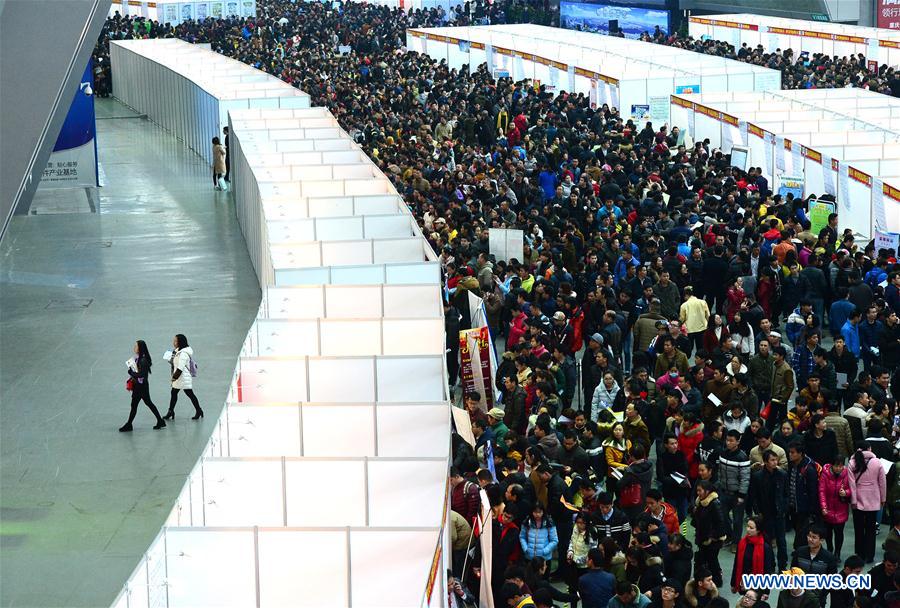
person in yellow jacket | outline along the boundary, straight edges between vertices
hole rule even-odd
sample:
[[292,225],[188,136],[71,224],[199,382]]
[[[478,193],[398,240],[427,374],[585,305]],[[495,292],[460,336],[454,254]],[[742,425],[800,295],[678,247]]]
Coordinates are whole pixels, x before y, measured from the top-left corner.
[[708,325],[710,314],[707,302],[694,296],[692,287],[687,285],[684,289],[684,294],[685,300],[680,307],[679,317],[688,334],[691,343],[698,351],[703,348],[703,337]]
[[509,129],[509,125],[510,121],[508,113],[505,107],[498,112],[496,124],[498,134],[506,134]]

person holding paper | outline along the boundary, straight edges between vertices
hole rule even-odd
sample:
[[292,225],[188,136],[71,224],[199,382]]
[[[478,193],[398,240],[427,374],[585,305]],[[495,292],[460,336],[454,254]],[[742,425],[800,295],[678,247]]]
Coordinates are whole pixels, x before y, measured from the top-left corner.
[[131,432],[133,428],[132,424],[136,415],[138,404],[142,399],[155,417],[157,422],[153,429],[163,429],[166,425],[159,412],[150,397],[148,376],[151,372],[152,359],[146,344],[144,340],[137,340],[134,346],[134,357],[127,362],[129,376],[132,380],[132,394],[129,418],[125,425],[119,428],[119,432]]
[[192,389],[192,364],[193,349],[188,344],[186,337],[182,334],[177,334],[173,339],[173,352],[170,364],[172,371],[172,378],[170,402],[165,419],[174,419],[174,412],[179,390],[183,390],[195,408],[195,414],[192,419],[197,420],[204,416],[198,400]]

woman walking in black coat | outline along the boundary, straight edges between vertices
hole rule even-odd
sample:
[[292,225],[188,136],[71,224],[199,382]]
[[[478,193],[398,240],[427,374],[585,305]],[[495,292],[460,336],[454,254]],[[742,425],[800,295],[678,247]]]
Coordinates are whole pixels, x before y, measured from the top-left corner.
[[129,432],[133,430],[132,423],[136,415],[138,404],[142,399],[156,418],[157,422],[153,429],[160,429],[166,426],[157,409],[150,397],[148,376],[151,372],[152,360],[145,341],[137,340],[134,347],[135,357],[128,362],[128,373],[130,377],[132,388],[132,397],[129,418],[125,425],[119,428],[119,432]]
[[695,540],[697,551],[695,558],[695,571],[702,566],[706,567],[713,576],[713,581],[718,587],[722,586],[722,571],[718,556],[720,550],[728,534],[728,526],[721,503],[712,483],[708,481],[699,481],[696,488],[697,498],[694,509],[692,523],[696,530]]

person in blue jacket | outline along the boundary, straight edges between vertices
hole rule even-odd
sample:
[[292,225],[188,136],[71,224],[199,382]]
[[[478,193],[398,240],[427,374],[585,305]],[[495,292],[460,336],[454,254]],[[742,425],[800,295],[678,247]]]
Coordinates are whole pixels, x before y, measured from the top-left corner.
[[531,515],[523,524],[520,531],[520,542],[524,559],[531,560],[537,557],[541,557],[550,563],[554,552],[558,544],[558,538],[556,525],[540,503],[535,503]]
[[604,570],[601,566],[604,562],[604,554],[602,548],[596,547],[588,550],[587,563],[588,571],[578,579],[578,589],[584,608],[606,608],[616,592],[616,580],[613,574]]
[[847,348],[855,357],[859,358],[860,354],[860,345],[859,324],[861,317],[861,313],[858,309],[854,309],[850,314],[847,320],[843,325],[841,329],[841,335],[844,339]]
[[832,336],[836,338],[840,333],[843,326],[850,314],[857,307],[849,299],[849,291],[845,288],[838,288],[838,299],[829,307],[829,319]]

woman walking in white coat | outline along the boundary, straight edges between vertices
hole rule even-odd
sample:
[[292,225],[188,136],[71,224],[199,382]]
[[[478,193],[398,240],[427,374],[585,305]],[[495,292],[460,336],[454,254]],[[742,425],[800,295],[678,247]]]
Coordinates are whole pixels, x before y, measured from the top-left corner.
[[170,403],[165,419],[174,419],[174,410],[177,400],[179,390],[183,390],[192,403],[195,409],[195,415],[191,418],[195,420],[203,418],[203,412],[199,405],[198,400],[192,389],[192,381],[193,377],[191,373],[193,349],[188,345],[187,338],[182,334],[176,334],[173,340],[174,351],[170,363],[172,370],[172,383]]

